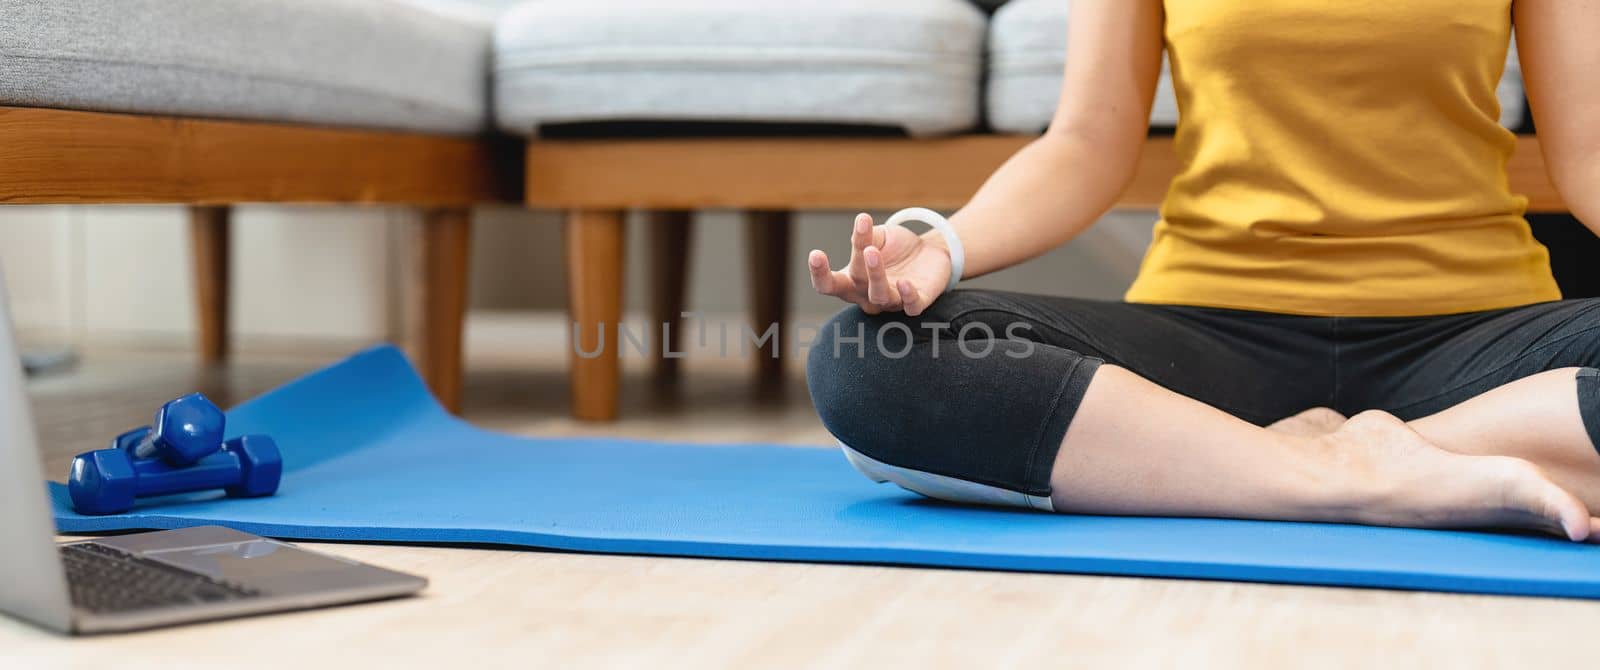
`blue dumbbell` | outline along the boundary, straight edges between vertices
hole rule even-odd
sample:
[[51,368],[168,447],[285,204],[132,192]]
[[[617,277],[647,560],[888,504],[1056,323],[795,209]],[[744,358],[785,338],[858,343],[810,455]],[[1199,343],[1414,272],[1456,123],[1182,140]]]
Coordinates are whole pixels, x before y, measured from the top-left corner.
[[146,459],[156,457],[175,467],[188,466],[215,452],[221,447],[225,426],[225,416],[221,410],[201,393],[193,393],[165,403],[156,413],[152,425],[134,429],[117,436],[109,448],[129,450],[136,459]]
[[223,488],[229,497],[255,497],[272,495],[278,488],[282,472],[282,459],[274,441],[265,435],[252,435],[227,440],[219,450],[186,467],[176,467],[157,459],[135,459],[131,450],[116,448],[97,450],[81,454],[73,460],[68,485],[73,504],[78,513],[95,515],[120,513],[132,509],[136,498]]

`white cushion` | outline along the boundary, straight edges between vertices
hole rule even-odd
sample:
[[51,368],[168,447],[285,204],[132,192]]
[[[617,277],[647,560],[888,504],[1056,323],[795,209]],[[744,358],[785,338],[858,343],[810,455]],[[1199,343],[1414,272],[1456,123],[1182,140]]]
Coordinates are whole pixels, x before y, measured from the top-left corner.
[[532,135],[541,124],[598,121],[710,121],[857,124],[900,127],[917,136],[967,130],[978,124],[985,22],[983,12],[964,0],[625,0],[533,0],[511,11],[497,24],[495,38],[495,107],[497,122],[507,132]]
[[491,30],[490,22],[464,20],[391,0],[211,0],[188,2],[157,0],[9,0],[0,14],[0,104],[457,133],[476,133],[487,127],[487,76]]
[[[1002,132],[1035,133],[1044,130],[1053,115],[1059,95],[1065,58],[1069,4],[1068,0],[1011,0],[996,12],[991,23],[987,115],[992,127]],[[1505,75],[1497,89],[1502,108],[1501,123],[1510,129],[1521,125],[1525,113],[1520,69],[1513,44]],[[1154,127],[1175,127],[1180,116],[1169,69],[1165,57],[1149,123]]]
[[1497,97],[1501,106],[1500,122],[1504,127],[1514,129],[1524,124],[1528,113],[1523,78],[1521,70],[1517,44],[1514,35],[1508,51],[1508,58],[1506,68],[1497,88]]

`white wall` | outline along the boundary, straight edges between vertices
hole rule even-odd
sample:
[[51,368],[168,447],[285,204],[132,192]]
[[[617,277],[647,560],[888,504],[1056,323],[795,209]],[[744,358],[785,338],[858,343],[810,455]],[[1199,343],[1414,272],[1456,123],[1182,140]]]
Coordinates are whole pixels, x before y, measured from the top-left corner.
[[[73,343],[111,341],[184,347],[193,343],[194,297],[185,212],[178,206],[101,206],[97,207],[0,207],[0,257],[12,294],[18,326],[27,340]],[[303,341],[377,341],[392,332],[393,239],[407,214],[380,208],[295,207],[241,207],[236,210],[232,252],[234,328],[241,341],[284,346]]]
[[10,293],[11,305],[17,327],[31,335],[42,334],[48,337],[60,337],[75,329],[80,316],[70,297],[77,289],[73,269],[74,253],[72,232],[76,223],[73,211],[65,208],[17,206],[0,208],[0,266]]

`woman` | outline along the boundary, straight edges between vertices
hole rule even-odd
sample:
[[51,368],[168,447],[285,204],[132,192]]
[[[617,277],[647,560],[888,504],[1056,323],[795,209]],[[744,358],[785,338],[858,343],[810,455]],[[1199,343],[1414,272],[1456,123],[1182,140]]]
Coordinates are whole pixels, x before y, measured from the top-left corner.
[[853,304],[825,327],[808,361],[811,393],[822,419],[863,473],[934,497],[1081,513],[1183,515],[1347,522],[1418,527],[1523,527],[1582,541],[1600,536],[1600,385],[1600,300],[1560,300],[1545,254],[1522,217],[1527,201],[1509,192],[1505,168],[1515,138],[1499,126],[1495,89],[1515,23],[1527,88],[1551,175],[1576,217],[1600,227],[1600,39],[1600,5],[1569,0],[1361,0],[1073,0],[1064,88],[1050,130],[1005,163],[951,220],[969,278],[1020,263],[1067,241],[1106,212],[1134,171],[1165,47],[1183,112],[1174,142],[1184,167],[1171,186],[1141,272],[1122,303],[979,291],[944,292],[953,272],[951,246],[937,230],[921,236],[856,217],[848,267],[834,272],[820,250],[808,258],[815,289]]

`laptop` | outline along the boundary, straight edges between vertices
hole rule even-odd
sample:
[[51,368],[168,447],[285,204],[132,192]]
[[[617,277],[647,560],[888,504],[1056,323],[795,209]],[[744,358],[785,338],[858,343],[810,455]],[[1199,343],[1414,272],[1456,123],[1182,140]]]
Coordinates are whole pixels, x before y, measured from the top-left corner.
[[57,544],[32,419],[25,393],[4,284],[0,280],[0,611],[63,633],[104,633],[412,595],[427,586],[424,578],[375,567],[218,526],[129,534],[84,541]]

